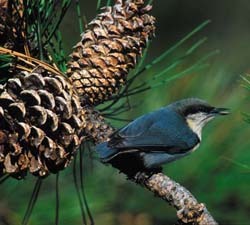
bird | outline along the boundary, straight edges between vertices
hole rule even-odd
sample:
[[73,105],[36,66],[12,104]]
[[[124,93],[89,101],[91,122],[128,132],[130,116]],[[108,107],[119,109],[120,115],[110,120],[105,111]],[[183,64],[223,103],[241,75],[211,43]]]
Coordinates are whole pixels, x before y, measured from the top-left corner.
[[126,174],[128,178],[132,178],[141,173],[152,174],[162,171],[162,165],[176,160],[188,155],[196,150],[200,145],[202,138],[202,128],[211,120],[220,115],[225,115],[229,114],[229,109],[214,107],[209,104],[205,101],[197,98],[187,98],[175,102],[150,113],[141,116],[120,129],[111,134],[106,142],[100,143],[95,147],[101,161],[106,164],[110,164],[121,172]]

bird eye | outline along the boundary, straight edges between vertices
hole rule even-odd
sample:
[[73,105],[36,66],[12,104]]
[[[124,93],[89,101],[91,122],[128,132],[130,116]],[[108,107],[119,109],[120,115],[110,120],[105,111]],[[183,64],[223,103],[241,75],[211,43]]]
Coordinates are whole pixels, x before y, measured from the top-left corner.
[[202,112],[206,111],[204,107],[200,107],[200,111]]

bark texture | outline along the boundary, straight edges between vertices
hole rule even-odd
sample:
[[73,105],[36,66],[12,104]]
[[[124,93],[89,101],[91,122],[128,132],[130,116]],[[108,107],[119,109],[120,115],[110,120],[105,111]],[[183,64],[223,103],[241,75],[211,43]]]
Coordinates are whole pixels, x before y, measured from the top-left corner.
[[186,189],[162,173],[158,173],[153,175],[142,184],[148,189],[153,192],[159,197],[166,201],[177,209],[177,215],[179,219],[182,223],[205,225],[216,225],[218,224],[211,215],[203,203],[199,203],[193,195]]

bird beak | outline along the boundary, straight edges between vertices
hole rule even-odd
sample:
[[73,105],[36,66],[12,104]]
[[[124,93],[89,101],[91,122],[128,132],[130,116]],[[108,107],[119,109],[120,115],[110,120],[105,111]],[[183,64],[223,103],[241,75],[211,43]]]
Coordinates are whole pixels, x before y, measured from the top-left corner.
[[230,112],[230,110],[226,108],[214,108],[210,113],[214,115],[228,115]]

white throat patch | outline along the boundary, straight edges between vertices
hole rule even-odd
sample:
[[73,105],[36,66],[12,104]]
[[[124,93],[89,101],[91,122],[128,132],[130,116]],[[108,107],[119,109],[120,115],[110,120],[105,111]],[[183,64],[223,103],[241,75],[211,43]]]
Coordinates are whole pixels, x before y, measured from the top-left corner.
[[196,133],[200,140],[201,140],[202,134],[202,129],[206,124],[208,122],[212,119],[213,119],[213,116],[209,116],[208,114],[201,112],[195,114],[191,114],[186,117],[186,121],[191,130]]

